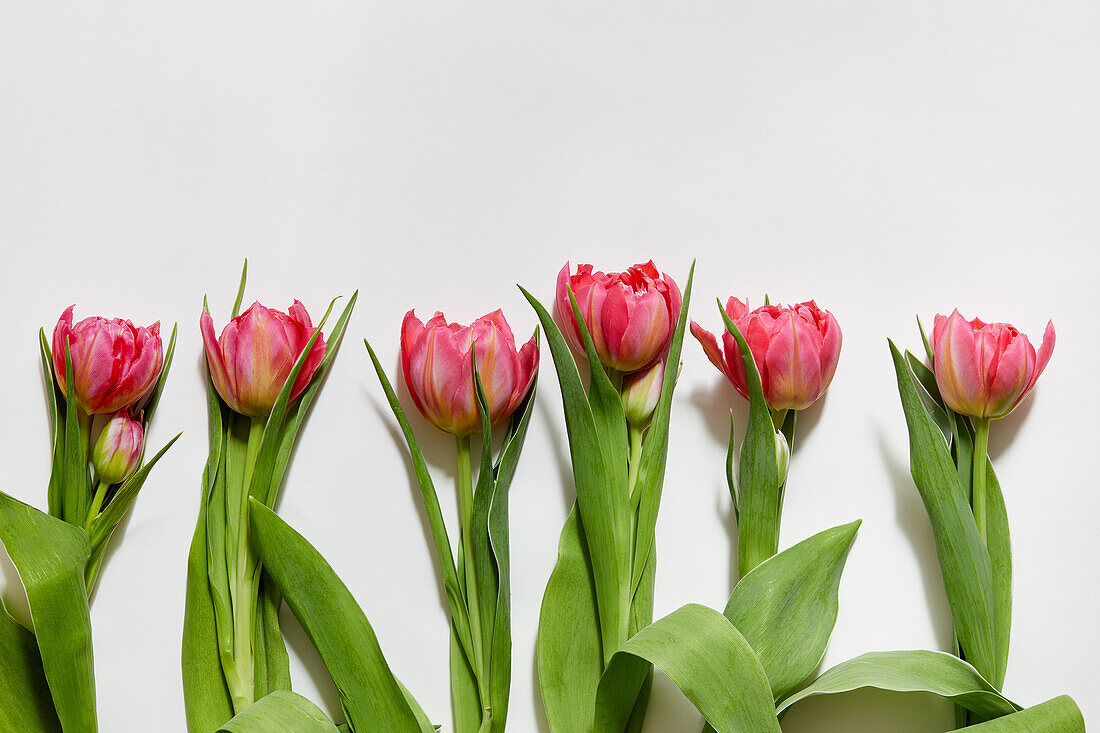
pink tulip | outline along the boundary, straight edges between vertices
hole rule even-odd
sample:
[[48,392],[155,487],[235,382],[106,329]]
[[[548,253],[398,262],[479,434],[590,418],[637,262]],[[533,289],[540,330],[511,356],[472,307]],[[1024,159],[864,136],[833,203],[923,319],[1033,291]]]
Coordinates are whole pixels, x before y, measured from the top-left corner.
[[[211,316],[205,311],[200,318],[200,326],[212,381],[218,393],[231,409],[241,414],[255,417],[269,414],[292,369],[315,331],[308,313],[300,301],[295,300],[286,313],[265,307],[257,302],[229,322],[216,340]],[[309,383],[324,357],[326,345],[323,336],[319,335],[296,380],[290,396],[291,401],[297,398]]]
[[73,326],[72,317],[74,305],[64,311],[53,332],[52,347],[55,372],[60,389],[66,393],[65,372],[65,344],[69,347],[74,377],[74,392],[77,403],[87,414],[105,414],[118,411],[141,400],[154,386],[161,371],[163,355],[159,321],[146,328],[136,327],[129,320],[88,317]]
[[123,410],[112,417],[103,429],[94,447],[92,461],[97,476],[103,484],[108,485],[125,482],[138,468],[143,447],[143,428],[141,422],[133,418],[129,410]]
[[[745,338],[761,377],[765,400],[772,410],[804,409],[814,403],[827,389],[834,375],[839,358],[842,340],[841,330],[834,316],[811,301],[790,306],[766,305],[750,311],[745,303],[732,296],[726,303],[726,312]],[[738,391],[748,399],[747,375],[736,340],[730,333],[723,331],[724,355],[715,336],[693,321],[691,329],[712,363],[723,372]]]
[[681,309],[681,293],[672,278],[656,270],[653,261],[631,267],[622,273],[593,272],[593,265],[581,264],[571,276],[568,261],[558,274],[554,313],[555,319],[565,338],[574,350],[584,354],[583,342],[575,319],[567,288],[571,288],[602,365],[623,372],[633,372],[648,366],[663,354],[673,333]]
[[494,426],[509,417],[518,407],[530,389],[536,375],[539,353],[534,337],[518,350],[512,333],[501,311],[497,310],[476,320],[469,327],[447,322],[443,314],[438,311],[425,325],[410,310],[404,317],[401,336],[402,365],[405,382],[418,409],[428,421],[443,431],[462,437],[479,432],[481,428],[472,370],[471,349],[476,353],[478,372],[489,408],[490,421]]
[[996,419],[1009,414],[1031,390],[1051,357],[1055,342],[1055,332],[1052,323],[1048,321],[1038,354],[1027,337],[1010,324],[1000,323],[987,324],[978,319],[968,321],[955,309],[950,316],[936,315],[933,333],[934,370],[938,388],[947,405],[956,412],[978,418]]

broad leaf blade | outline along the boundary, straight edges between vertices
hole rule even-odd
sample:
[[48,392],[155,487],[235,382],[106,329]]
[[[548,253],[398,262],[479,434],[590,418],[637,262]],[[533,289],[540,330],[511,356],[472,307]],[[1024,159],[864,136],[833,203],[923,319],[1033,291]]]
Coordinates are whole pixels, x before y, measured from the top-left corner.
[[583,732],[590,729],[597,689],[603,669],[595,591],[584,531],[575,504],[563,527],[559,541],[558,558],[544,593],[540,612],[537,643],[538,674],[543,703],[550,729],[557,733]]
[[724,614],[755,650],[768,677],[774,699],[781,699],[812,673],[822,659],[838,614],[838,588],[845,561],[860,522],[856,521],[817,534],[767,560],[747,574],[736,586]]
[[61,733],[61,725],[57,717],[47,681],[44,675],[39,649],[34,635],[23,627],[8,614],[0,601],[0,667],[3,671],[3,679],[0,685],[0,731],[26,731],[30,733]]
[[623,730],[626,721],[616,716],[617,708],[605,705],[605,691],[616,686],[619,678],[638,674],[654,664],[665,672],[719,733],[740,733],[744,731],[780,733],[766,675],[748,643],[720,613],[699,605],[689,604],[638,632],[617,651],[601,682],[596,707],[595,733],[611,733]]
[[822,674],[809,686],[782,701],[775,710],[781,712],[797,702],[810,697],[848,692],[868,687],[897,692],[925,692],[939,695],[986,717],[996,717],[1016,712],[1020,708],[1006,699],[968,663],[951,654],[923,650],[911,651],[871,652],[841,663]]
[[894,345],[890,342],[903,407],[909,430],[911,471],[930,520],[947,596],[960,646],[965,656],[983,676],[994,677],[997,667],[994,633],[994,609],[992,571],[989,555],[981,539],[969,505],[959,486],[957,472],[946,443],[920,399],[908,363]]
[[95,687],[90,624],[84,574],[90,551],[87,536],[83,530],[16,500],[0,491],[0,538],[18,572],[26,591],[43,667],[59,719],[64,729],[92,733],[97,730]]
[[349,723],[357,731],[385,730],[397,733],[422,731],[422,727],[408,702],[400,685],[389,668],[370,623],[346,587],[321,555],[302,537],[265,506],[252,498],[249,513],[252,539],[267,571],[309,637],[333,679]]
[[1044,703],[1029,708],[991,721],[968,727],[964,730],[971,730],[977,733],[1085,733],[1085,723],[1081,712],[1074,701],[1069,696],[1060,696]]
[[324,714],[320,709],[306,698],[286,690],[276,690],[246,708],[219,729],[219,733],[269,733],[273,731],[284,733],[337,733],[337,728]]
[[[576,510],[584,525],[584,532],[596,595],[603,659],[609,659],[618,638],[621,615],[619,605],[621,570],[619,538],[619,517],[626,508],[625,497],[618,496],[615,470],[609,464],[594,410],[583,388],[575,360],[557,325],[545,307],[527,291],[520,288],[539,317],[556,370],[562,396],[573,476],[577,495]],[[565,633],[559,628],[546,633]]]

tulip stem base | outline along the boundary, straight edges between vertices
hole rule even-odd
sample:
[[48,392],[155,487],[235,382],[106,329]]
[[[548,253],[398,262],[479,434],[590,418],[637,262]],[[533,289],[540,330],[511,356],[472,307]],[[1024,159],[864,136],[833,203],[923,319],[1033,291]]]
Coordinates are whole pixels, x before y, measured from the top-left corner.
[[974,423],[975,434],[974,439],[972,486],[971,504],[978,531],[983,543],[987,543],[986,498],[986,467],[988,459],[988,442],[990,422],[990,418],[975,418]]

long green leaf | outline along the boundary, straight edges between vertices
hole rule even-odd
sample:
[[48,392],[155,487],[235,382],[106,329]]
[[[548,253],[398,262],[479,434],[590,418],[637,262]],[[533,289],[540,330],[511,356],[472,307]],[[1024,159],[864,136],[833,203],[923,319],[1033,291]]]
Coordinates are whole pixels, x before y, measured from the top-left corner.
[[1029,708],[991,721],[965,728],[976,733],[1085,733],[1085,722],[1081,713],[1075,702],[1069,696],[1060,696],[1044,703]]
[[[620,575],[619,516],[625,510],[626,500],[617,489],[614,469],[608,465],[608,453],[603,446],[596,416],[582,385],[574,358],[553,318],[537,299],[521,287],[522,292],[538,315],[555,365],[562,397],[570,455],[577,497],[577,510],[584,525],[584,533],[595,586],[603,657],[606,661],[620,641]],[[545,633],[565,633],[556,628]],[[584,329],[582,318],[578,328]]]
[[286,690],[276,690],[243,710],[219,729],[219,733],[271,733],[275,731],[282,733],[337,733],[337,727],[324,714],[320,709],[306,698]]
[[688,319],[688,311],[692,293],[695,265],[693,261],[683,295],[681,308],[669,347],[665,372],[660,396],[650,425],[645,436],[644,449],[635,490],[638,494],[637,539],[633,562],[632,588],[636,590],[641,579],[643,569],[651,553],[655,539],[654,534],[661,497],[667,461],[668,439],[673,397]]
[[355,290],[327,337],[325,355],[315,371],[310,382],[289,409],[284,425],[283,433],[276,457],[271,483],[276,493],[281,484],[291,456],[297,435],[337,355],[349,321],[357,301],[358,291]]
[[408,446],[417,482],[420,489],[424,508],[438,556],[445,593],[459,640],[468,657],[472,655],[472,629],[463,599],[463,591],[458,579],[456,563],[447,532],[437,494],[422,452],[396,394],[383,368],[369,342],[363,339],[388,402]]
[[65,356],[66,384],[64,453],[61,492],[62,519],[73,525],[83,526],[90,507],[91,497],[88,461],[88,451],[90,419],[81,412],[75,397],[75,381],[71,356],[67,339],[64,346]]
[[26,592],[44,671],[60,722],[65,730],[93,733],[97,730],[95,689],[91,633],[84,574],[90,551],[87,535],[82,529],[51,516],[0,492],[0,538],[17,570]]
[[43,328],[39,330],[40,351],[49,411],[52,439],[52,464],[48,492],[48,505],[51,516],[63,518],[63,507],[62,484],[64,475],[65,413],[61,407],[65,402],[65,396],[58,387],[51,349]]
[[738,578],[743,577],[752,569],[777,552],[779,541],[781,489],[776,456],[776,430],[764,396],[761,378],[745,338],[719,302],[718,306],[727,330],[736,340],[746,373],[750,404],[748,425],[740,456],[737,517],[738,521]]
[[356,731],[386,730],[396,733],[424,731],[387,663],[370,623],[346,587],[322,556],[302,537],[263,504],[252,498],[249,513],[252,539],[266,569],[309,637],[333,679],[349,724]]
[[[509,532],[509,492],[534,409],[537,380],[537,376],[524,400],[513,415],[509,430],[493,470],[493,492],[488,513],[488,538],[497,568],[498,581],[495,602],[494,624],[490,649],[490,698],[493,708],[493,731],[503,732],[507,715],[511,678],[511,604]],[[537,346],[539,333],[536,328],[535,337]]]
[[807,687],[779,703],[775,711],[781,712],[801,700],[815,696],[843,693],[868,687],[897,692],[923,692],[936,694],[986,717],[996,717],[1016,712],[1021,708],[1003,697],[975,668],[951,654],[922,650],[911,651],[871,652],[841,663],[825,672]]
[[61,725],[57,717],[47,681],[44,674],[39,649],[34,635],[24,628],[9,615],[0,601],[0,667],[3,671],[0,683],[0,731],[24,731],[28,733],[61,733]]
[[560,534],[557,562],[547,584],[541,605],[537,643],[537,661],[540,690],[550,730],[556,733],[582,733],[590,728],[594,712],[594,702],[603,667],[595,590],[585,537],[575,503]]
[[151,460],[147,462],[129,479],[117,488],[110,502],[93,522],[90,528],[91,557],[86,574],[87,587],[93,588],[110,539],[118,525],[129,510],[152,469],[182,433],[172,438]]
[[980,536],[972,513],[958,482],[958,474],[946,444],[920,399],[908,363],[895,346],[890,341],[902,403],[909,430],[911,472],[930,519],[946,592],[960,646],[966,657],[983,676],[994,677],[997,669],[991,561]]
[[690,603],[640,631],[617,651],[601,682],[596,707],[595,733],[617,733],[625,728],[626,720],[618,715],[618,707],[605,705],[604,690],[615,684],[615,678],[637,674],[652,664],[662,669],[719,733],[779,733],[779,728],[766,675],[750,646],[727,619],[716,611]]
[[856,521],[821,532],[765,561],[751,571],[737,584],[724,613],[754,649],[767,674],[774,699],[780,699],[802,682],[820,663],[837,618],[839,584],[845,561],[860,522]]
[[224,532],[224,497],[215,497],[224,454],[226,437],[222,417],[222,407],[213,387],[207,377],[208,422],[210,450],[203,474],[199,514],[188,557],[185,608],[181,657],[186,718],[190,733],[206,733],[215,730],[233,716],[232,700],[222,671],[217,621],[218,612],[228,615],[228,599],[223,597],[218,603],[211,581],[211,565],[214,553],[219,553],[221,567],[224,574],[224,540],[212,536],[208,524],[208,507],[217,510],[219,515],[215,520]]

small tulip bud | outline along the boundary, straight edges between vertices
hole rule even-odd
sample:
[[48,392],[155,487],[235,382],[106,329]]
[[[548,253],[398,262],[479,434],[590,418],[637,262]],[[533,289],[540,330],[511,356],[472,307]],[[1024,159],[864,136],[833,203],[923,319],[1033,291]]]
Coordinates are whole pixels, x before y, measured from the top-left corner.
[[96,443],[93,453],[93,465],[98,479],[105,485],[122,483],[131,477],[138,467],[143,447],[143,430],[141,422],[133,418],[127,409],[114,415],[103,429]]
[[784,435],[781,431],[776,431],[776,457],[778,470],[779,484],[781,486],[785,485],[789,469],[790,452],[788,443]]
[[666,362],[662,359],[646,369],[630,374],[625,378],[622,389],[622,402],[625,416],[629,425],[638,429],[645,428],[650,422],[661,395],[664,379]]

